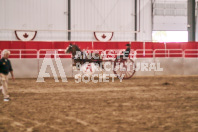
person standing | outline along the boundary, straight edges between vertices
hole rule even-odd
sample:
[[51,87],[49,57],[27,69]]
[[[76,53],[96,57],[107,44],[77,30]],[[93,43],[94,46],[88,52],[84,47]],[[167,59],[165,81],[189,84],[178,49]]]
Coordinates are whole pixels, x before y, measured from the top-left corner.
[[8,75],[10,71],[13,80],[14,82],[14,76],[12,66],[10,60],[8,59],[10,54],[10,51],[6,50],[5,49],[2,53],[3,57],[0,60],[0,81],[2,85],[0,88],[1,90],[2,88],[2,93],[4,97],[4,101],[10,101],[10,98],[8,92]]

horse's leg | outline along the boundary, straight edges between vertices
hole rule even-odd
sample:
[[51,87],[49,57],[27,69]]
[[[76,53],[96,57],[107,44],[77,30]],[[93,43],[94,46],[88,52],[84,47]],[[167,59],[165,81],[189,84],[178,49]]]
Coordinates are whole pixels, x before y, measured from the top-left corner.
[[72,68],[75,72],[77,70],[76,67],[76,60],[72,59]]
[[82,65],[80,60],[78,59],[79,60],[75,60],[75,66],[76,70],[80,70],[81,65]]
[[75,79],[78,79],[82,77],[82,75],[83,75],[81,70],[80,69],[82,64],[81,61],[77,60],[79,61],[76,60],[75,67],[77,72],[78,71],[80,72],[75,75]]
[[99,74],[99,78],[102,79],[106,78],[104,75],[105,70],[104,67],[103,62],[99,60],[98,62],[97,60],[97,62],[99,66],[100,73]]

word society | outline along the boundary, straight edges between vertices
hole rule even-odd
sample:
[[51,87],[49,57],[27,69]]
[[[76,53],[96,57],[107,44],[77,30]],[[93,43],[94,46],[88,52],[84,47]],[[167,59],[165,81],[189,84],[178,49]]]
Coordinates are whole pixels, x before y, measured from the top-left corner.
[[[75,82],[78,83],[82,82],[86,83],[91,82],[95,83],[102,82],[114,82],[114,78],[117,77],[113,74],[91,74],[93,75],[87,74],[76,74],[75,77]],[[124,73],[122,76],[118,76],[118,78],[120,81],[121,82],[122,82],[124,75]]]

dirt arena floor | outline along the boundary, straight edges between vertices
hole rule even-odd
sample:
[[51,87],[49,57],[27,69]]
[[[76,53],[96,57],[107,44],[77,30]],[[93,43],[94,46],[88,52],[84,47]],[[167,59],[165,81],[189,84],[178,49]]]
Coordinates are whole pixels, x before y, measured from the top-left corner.
[[3,102],[2,93],[0,96],[0,132],[71,132],[138,132],[143,131],[158,132],[162,131],[181,132],[198,132],[198,76],[185,77],[135,77],[121,82],[116,78],[115,82],[103,83],[75,83],[74,79],[68,79],[67,83],[61,81],[57,83],[52,79],[45,79],[46,83],[37,83],[35,79],[16,79],[14,83],[10,80],[9,84],[11,100],[10,102]]

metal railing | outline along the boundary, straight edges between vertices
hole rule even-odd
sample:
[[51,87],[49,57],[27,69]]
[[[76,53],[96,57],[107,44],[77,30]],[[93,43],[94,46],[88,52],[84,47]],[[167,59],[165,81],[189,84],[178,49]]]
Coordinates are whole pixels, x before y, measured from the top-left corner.
[[[50,57],[56,58],[61,56],[65,56],[62,58],[71,58],[72,56],[72,54],[65,54],[65,50],[63,49],[40,49],[39,51],[38,49],[37,58],[37,59],[47,57],[48,58],[52,58]],[[62,52],[64,53],[59,53]],[[42,56],[44,57],[41,57]]]
[[[20,58],[18,59],[27,58],[36,58],[34,57],[29,57],[32,56],[37,56],[37,52],[38,53],[36,49],[5,49],[8,50],[11,52],[10,57],[11,58]],[[36,52],[34,53],[26,53],[28,52]],[[3,56],[1,51],[1,58]],[[14,57],[17,56],[19,57]]]
[[[185,50],[184,51],[184,57],[198,57],[198,49],[187,49]],[[191,53],[187,53],[190,52],[191,52]],[[192,52],[193,52],[194,53],[192,53]]]
[[[146,56],[153,56],[153,49],[136,49],[138,50],[134,50],[136,51],[136,55],[137,57],[141,56],[145,57]],[[150,52],[152,53],[147,53]]]
[[[178,57],[184,57],[184,53],[182,49],[155,49],[153,53],[153,56],[154,58],[157,57],[156,55],[160,55],[160,57],[162,56],[166,57],[170,57],[170,55],[176,55]],[[180,52],[181,50],[181,53],[170,53],[170,51],[179,51]],[[162,53],[156,53],[157,51],[161,51]],[[162,50],[163,51],[165,52],[163,54]],[[159,57],[159,56],[158,56],[158,57]]]
[[[131,50],[130,57],[135,57],[140,58],[151,57],[155,58],[156,57],[185,57],[198,57],[198,49],[188,49],[184,50],[180,49],[154,49],[156,50],[148,49],[137,49],[135,50]],[[11,53],[10,58],[20,58],[18,59],[27,58],[38,58],[36,59],[47,57],[45,56],[50,56],[50,58],[58,58],[56,57],[65,58],[72,58],[72,54],[65,54],[65,49],[42,49],[38,50],[34,49],[6,49],[9,50]],[[115,49],[101,50],[96,49],[98,50],[86,50],[89,52],[97,53],[97,52],[101,53],[101,55],[105,56],[105,55],[109,56],[116,55],[122,55],[122,52],[126,50],[124,49]],[[2,57],[2,50],[0,50],[0,57]]]

